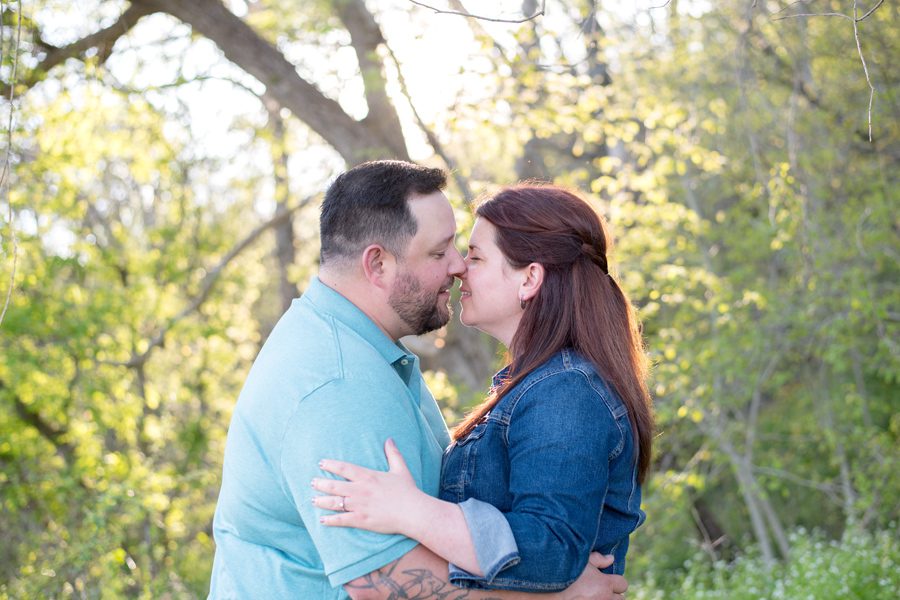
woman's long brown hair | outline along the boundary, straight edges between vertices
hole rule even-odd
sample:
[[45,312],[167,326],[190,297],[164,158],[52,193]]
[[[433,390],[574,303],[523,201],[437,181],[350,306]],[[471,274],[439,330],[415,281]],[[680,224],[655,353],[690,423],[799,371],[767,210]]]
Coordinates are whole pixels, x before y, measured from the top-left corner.
[[618,394],[626,406],[635,438],[639,481],[643,482],[650,464],[654,422],[647,384],[648,365],[635,313],[628,299],[608,270],[606,254],[610,242],[601,216],[583,199],[564,188],[547,184],[527,183],[505,188],[478,206],[476,214],[496,227],[496,243],[510,265],[518,270],[534,262],[543,265],[545,274],[539,293],[528,302],[509,348],[510,368],[508,380],[492,391],[486,400],[471,411],[453,433],[454,439],[465,438],[502,397],[529,373],[562,349],[570,347],[592,362],[599,373]]

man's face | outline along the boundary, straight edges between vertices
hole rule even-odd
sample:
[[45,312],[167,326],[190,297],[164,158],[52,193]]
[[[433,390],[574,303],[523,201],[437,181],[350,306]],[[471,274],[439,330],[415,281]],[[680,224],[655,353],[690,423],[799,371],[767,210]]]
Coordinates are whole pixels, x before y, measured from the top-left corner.
[[452,209],[445,195],[441,191],[426,195],[413,195],[408,200],[410,210],[417,223],[417,232],[409,242],[402,258],[398,257],[398,275],[389,297],[389,303],[408,329],[407,334],[419,335],[443,327],[449,320],[452,312],[449,305],[450,291],[455,279],[465,271],[464,262],[454,243],[456,224]]

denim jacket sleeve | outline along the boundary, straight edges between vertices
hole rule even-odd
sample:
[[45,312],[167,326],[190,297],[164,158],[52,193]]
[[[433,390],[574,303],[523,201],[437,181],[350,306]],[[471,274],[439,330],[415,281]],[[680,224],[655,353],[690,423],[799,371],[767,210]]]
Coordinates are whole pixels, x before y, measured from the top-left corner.
[[506,517],[496,507],[476,499],[471,498],[459,504],[465,519],[473,541],[479,566],[484,576],[473,575],[450,562],[449,571],[451,581],[476,581],[490,584],[498,572],[519,562],[519,555],[515,539]]
[[[571,585],[585,568],[595,539],[608,485],[609,462],[622,448],[624,436],[610,406],[601,395],[605,390],[596,389],[585,374],[576,370],[566,370],[542,378],[535,382],[516,399],[510,411],[507,438],[510,465],[509,490],[512,500],[511,509],[505,515],[517,543],[520,561],[500,571],[489,584],[490,588],[529,591],[559,591]],[[460,582],[467,587],[487,587],[485,580]]]

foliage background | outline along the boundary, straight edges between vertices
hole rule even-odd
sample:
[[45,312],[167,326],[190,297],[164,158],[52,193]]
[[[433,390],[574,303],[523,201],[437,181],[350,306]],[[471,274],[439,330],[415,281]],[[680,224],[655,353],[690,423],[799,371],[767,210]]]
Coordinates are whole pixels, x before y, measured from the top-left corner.
[[[568,1],[498,3],[497,15],[520,19],[543,8],[545,14],[514,25],[440,14],[398,0],[287,2],[36,0],[4,3],[1,73],[10,132],[0,206],[5,217],[0,247],[0,292],[14,286],[0,337],[0,597],[204,598],[212,559],[211,524],[229,415],[248,367],[283,309],[315,272],[317,204],[330,176],[365,158],[395,156],[452,168],[463,246],[472,197],[505,182],[536,176],[575,186],[595,200],[616,232],[616,274],[639,309],[654,369],[652,386],[659,425],[654,474],[644,492],[649,521],[634,535],[628,576],[637,598],[889,598],[900,585],[898,438],[900,283],[900,127],[898,9],[896,3],[842,1],[625,3]],[[475,402],[501,358],[488,339],[453,325],[414,343],[450,424]],[[877,91],[868,130],[869,80]],[[435,5],[459,11],[458,1]]]

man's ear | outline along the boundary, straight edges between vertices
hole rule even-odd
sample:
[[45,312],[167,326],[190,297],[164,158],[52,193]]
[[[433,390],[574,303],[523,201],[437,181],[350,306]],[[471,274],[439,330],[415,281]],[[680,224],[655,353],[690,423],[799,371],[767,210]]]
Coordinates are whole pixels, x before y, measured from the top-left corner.
[[545,274],[545,268],[539,263],[531,263],[524,268],[525,274],[525,279],[521,285],[519,291],[520,299],[530,300],[538,294],[543,282]]
[[397,261],[393,254],[379,244],[372,244],[364,249],[361,259],[364,274],[367,280],[373,285],[380,288],[387,288],[392,285],[396,270]]

